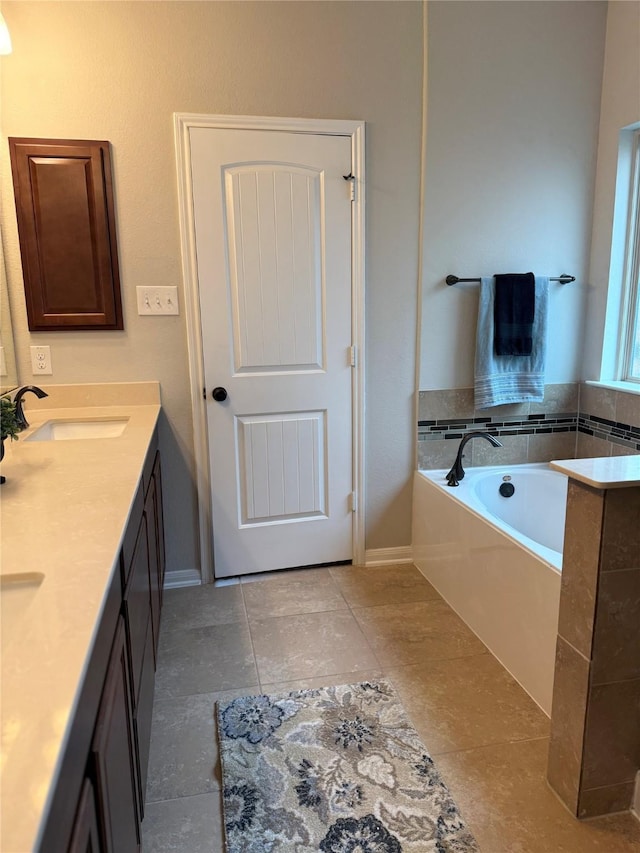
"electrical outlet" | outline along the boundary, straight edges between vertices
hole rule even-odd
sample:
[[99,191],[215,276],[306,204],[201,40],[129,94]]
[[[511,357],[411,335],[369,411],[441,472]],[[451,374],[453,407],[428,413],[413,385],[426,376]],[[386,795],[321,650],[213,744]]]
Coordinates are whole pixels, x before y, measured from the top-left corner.
[[177,290],[177,286],[136,286],[138,315],[179,315]]
[[31,356],[32,373],[35,375],[51,375],[53,371],[52,370],[51,355],[49,346],[30,346]]

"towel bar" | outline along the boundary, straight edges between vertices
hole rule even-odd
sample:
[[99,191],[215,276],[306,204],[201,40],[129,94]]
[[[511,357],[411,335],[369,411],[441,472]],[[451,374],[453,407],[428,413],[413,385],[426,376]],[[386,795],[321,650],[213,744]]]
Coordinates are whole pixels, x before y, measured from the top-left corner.
[[[459,282],[480,282],[481,278],[460,278],[454,275],[448,275],[446,278],[446,285],[451,286],[456,284]],[[558,277],[550,278],[549,281],[556,281],[565,284],[575,281],[575,277],[567,274],[563,274]]]

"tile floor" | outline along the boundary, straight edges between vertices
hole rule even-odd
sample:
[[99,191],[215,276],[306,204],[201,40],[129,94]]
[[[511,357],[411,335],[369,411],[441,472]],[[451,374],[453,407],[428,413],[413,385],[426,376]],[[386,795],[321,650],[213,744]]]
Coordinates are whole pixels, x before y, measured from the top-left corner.
[[572,818],[545,783],[549,720],[412,565],[367,568],[346,566],[262,575],[227,585],[168,590],[165,595],[156,686],[146,812],[143,824],[143,853],[217,853],[223,851],[219,773],[213,711],[215,700],[248,693],[269,692],[386,677],[393,684],[484,853],[640,853],[640,823],[628,813],[581,823]]

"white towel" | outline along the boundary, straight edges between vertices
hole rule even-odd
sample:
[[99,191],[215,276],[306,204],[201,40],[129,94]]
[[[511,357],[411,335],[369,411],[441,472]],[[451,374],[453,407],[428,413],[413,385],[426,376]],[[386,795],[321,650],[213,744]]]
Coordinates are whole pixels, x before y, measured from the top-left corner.
[[483,409],[498,405],[531,401],[538,402],[543,401],[546,350],[549,278],[535,276],[535,311],[532,335],[533,343],[531,356],[496,356],[494,350],[494,302],[495,286],[493,278],[481,278],[476,341],[475,370],[475,409]]

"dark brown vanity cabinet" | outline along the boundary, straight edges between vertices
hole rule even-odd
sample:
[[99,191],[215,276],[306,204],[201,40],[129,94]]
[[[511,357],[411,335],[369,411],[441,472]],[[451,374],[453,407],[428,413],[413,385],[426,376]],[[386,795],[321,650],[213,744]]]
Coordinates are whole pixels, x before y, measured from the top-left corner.
[[146,457],[141,482],[134,499],[120,554],[120,571],[114,573],[70,736],[39,851],[43,853],[54,851],[73,853],[138,853],[140,846],[140,825],[143,817],[149,751],[164,562],[164,546],[160,457],[155,438]]
[[107,853],[121,853],[137,850],[140,842],[139,828],[137,780],[139,774],[136,764],[131,696],[131,681],[125,633],[124,621],[121,615],[119,619],[105,682],[92,745],[92,755],[96,784],[96,801],[102,840],[102,849]]
[[78,330],[117,330],[123,327],[109,141],[20,138],[9,138],[9,143],[29,330],[33,331]]

